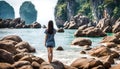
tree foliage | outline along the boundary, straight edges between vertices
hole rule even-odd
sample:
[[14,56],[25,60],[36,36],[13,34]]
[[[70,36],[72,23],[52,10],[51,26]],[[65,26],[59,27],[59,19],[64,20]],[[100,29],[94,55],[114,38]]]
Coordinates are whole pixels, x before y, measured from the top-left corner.
[[[104,0],[103,3],[97,6],[96,6],[98,10],[102,11],[100,12],[102,16],[102,14],[103,14],[105,9],[109,9],[112,10],[107,12],[113,12],[108,14],[112,17],[120,17],[120,12],[119,14],[120,10],[120,0]],[[93,14],[92,10],[93,12],[91,2],[90,1],[92,0],[73,0],[77,3],[75,3],[75,8],[73,10],[75,11],[75,15],[79,14],[77,13],[82,13],[82,14],[87,16],[92,19],[93,19],[94,16],[91,14]],[[69,0],[58,0],[57,10],[56,15],[59,16],[64,16],[62,17],[65,21],[67,18],[67,5],[66,1],[71,1]]]

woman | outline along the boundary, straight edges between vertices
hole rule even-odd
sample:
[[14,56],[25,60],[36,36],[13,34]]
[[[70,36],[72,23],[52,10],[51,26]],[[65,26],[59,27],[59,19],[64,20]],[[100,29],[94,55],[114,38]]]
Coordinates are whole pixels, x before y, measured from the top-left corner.
[[55,43],[54,36],[56,32],[56,31],[53,26],[53,21],[51,19],[48,23],[48,27],[45,31],[45,35],[46,33],[45,38],[45,45],[47,48],[48,53],[48,57],[49,63],[51,63],[53,58],[53,48],[55,47]]

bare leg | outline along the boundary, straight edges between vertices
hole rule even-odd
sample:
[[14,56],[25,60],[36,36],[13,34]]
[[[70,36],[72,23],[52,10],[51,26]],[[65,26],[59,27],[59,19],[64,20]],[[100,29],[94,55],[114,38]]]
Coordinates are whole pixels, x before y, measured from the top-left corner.
[[49,47],[47,48],[48,52],[48,59],[49,63],[52,62],[53,56],[53,48],[51,47]]

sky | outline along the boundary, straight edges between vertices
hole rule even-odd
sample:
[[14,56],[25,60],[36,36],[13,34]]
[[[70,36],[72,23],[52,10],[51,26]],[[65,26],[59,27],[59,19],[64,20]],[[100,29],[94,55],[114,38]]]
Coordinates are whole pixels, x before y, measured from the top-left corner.
[[[19,9],[23,2],[26,1],[30,1],[35,5],[35,9],[36,9],[38,13],[36,14],[38,14],[37,17],[37,22],[38,22],[43,25],[47,25],[47,24],[49,20],[53,20],[55,22],[54,19],[54,9],[57,2],[57,0],[3,0],[9,3],[13,8],[14,6],[15,14],[15,18],[19,17],[20,16],[19,13]],[[55,23],[54,23],[54,24],[55,24]]]

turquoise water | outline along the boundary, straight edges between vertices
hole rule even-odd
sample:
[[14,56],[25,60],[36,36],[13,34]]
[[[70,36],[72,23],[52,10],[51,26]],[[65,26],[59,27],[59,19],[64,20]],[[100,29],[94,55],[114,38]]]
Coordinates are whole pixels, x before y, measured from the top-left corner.
[[[55,38],[56,43],[56,47],[54,49],[54,60],[58,60],[66,64],[70,64],[73,60],[79,57],[88,56],[90,55],[84,55],[80,54],[80,51],[85,49],[81,48],[83,47],[76,46],[72,46],[71,44],[72,40],[74,40],[75,39],[74,34],[74,32],[77,30],[65,30],[65,32],[63,33],[56,33]],[[37,52],[33,54],[40,57],[41,57],[45,60],[47,61],[47,51],[44,45],[44,35],[45,37],[44,30],[46,29],[0,29],[0,39],[7,35],[17,35],[21,37],[22,39],[22,40],[26,41],[32,46],[36,48]],[[99,44],[103,37],[82,37],[84,38],[88,38],[92,41],[92,45],[91,47],[99,46],[101,44]],[[64,51],[57,51],[55,50],[58,46],[62,46],[64,49]],[[113,34],[109,33],[107,34],[110,36]]]

